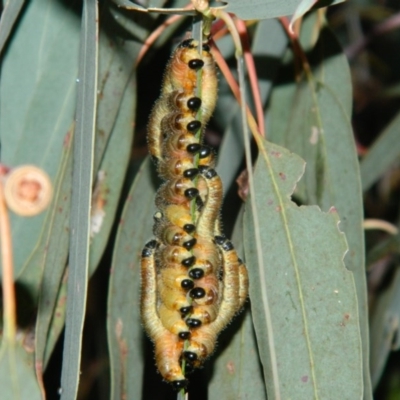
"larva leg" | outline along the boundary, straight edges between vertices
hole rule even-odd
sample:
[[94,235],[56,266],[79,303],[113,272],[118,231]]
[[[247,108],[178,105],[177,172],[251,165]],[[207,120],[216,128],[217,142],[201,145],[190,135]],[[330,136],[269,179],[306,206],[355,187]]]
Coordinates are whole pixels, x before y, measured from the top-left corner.
[[141,269],[142,286],[141,299],[141,313],[144,326],[147,332],[155,345],[156,363],[159,370],[165,380],[173,383],[176,388],[182,388],[187,386],[187,381],[182,373],[180,365],[180,361],[183,345],[179,340],[178,336],[171,333],[164,327],[157,313],[157,301],[156,270],[154,256],[155,249],[158,243],[154,240],[147,243],[142,252]]

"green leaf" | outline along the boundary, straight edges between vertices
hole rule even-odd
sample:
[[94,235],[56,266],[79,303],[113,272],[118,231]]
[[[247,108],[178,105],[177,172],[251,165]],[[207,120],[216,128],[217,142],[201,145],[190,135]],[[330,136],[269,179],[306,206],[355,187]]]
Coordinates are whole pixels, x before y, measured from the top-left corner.
[[21,9],[25,2],[25,0],[8,0],[5,4],[1,14],[0,25],[0,53],[1,53],[7,40],[16,21],[20,13]]
[[362,160],[360,166],[362,183],[362,187],[364,191],[368,190],[390,167],[395,161],[400,159],[400,142],[399,138],[400,122],[400,114],[399,112],[386,129],[379,136]]
[[61,400],[67,400],[76,398],[79,383],[83,325],[85,313],[89,263],[90,223],[90,213],[92,189],[97,92],[98,29],[98,8],[96,0],[87,0],[83,5],[78,94],[74,143],[73,188],[71,203],[70,238],[69,267],[67,295],[67,308],[61,380],[62,395]]
[[[304,14],[317,0],[245,0],[247,1],[239,0],[225,0],[228,6],[225,11],[236,14],[240,18],[245,20],[254,19],[267,19],[291,15],[295,14],[297,12],[299,16]],[[323,7],[334,4],[345,0],[322,0],[317,3],[317,6]]]
[[292,15],[301,0],[282,0],[278,1],[274,0],[248,0],[245,2],[241,0],[226,0],[228,6],[225,11],[236,14],[236,16],[244,20],[253,19],[263,19],[274,18],[282,16]]
[[[54,182],[55,178],[60,167],[64,142],[69,136],[74,117],[76,93],[77,60],[79,40],[79,20],[70,8],[57,1],[35,0],[25,7],[15,31],[9,41],[9,46],[3,61],[0,85],[0,95],[2,99],[0,106],[0,134],[2,163],[12,167],[27,163],[36,165],[46,170]],[[47,213],[31,218],[25,218],[11,214],[15,278],[24,281],[21,275],[28,259],[38,244]],[[42,270],[36,267],[36,272],[40,277]],[[38,287],[37,281],[26,283]]]
[[[229,325],[229,329],[221,333],[218,341],[220,347],[214,356],[213,371],[208,387],[208,400],[231,399],[239,400],[250,399],[266,399],[266,391],[254,332],[253,323],[249,307],[243,313],[235,317],[235,320]],[[228,342],[228,346],[224,345]]]
[[[96,145],[95,161],[98,179],[95,186],[91,220],[90,274],[95,270],[106,246],[115,216],[127,162],[128,162],[133,134],[133,118],[135,111],[136,90],[134,86],[133,63],[139,49],[139,44],[120,40],[115,37],[111,37],[102,31],[99,38],[99,91],[97,107]],[[36,329],[36,358],[35,365],[40,377],[42,368],[46,365],[64,322],[65,304],[59,291],[65,286],[65,282],[61,283],[65,268],[69,239],[69,212],[72,182],[71,178],[72,164],[70,144],[72,137],[71,133],[64,146],[60,170],[54,186],[54,200],[40,242],[24,268],[23,276],[24,282],[31,282],[31,286],[38,287],[42,275],[37,265],[43,265],[44,270],[40,296]],[[104,20],[105,26],[109,20]]]
[[94,271],[97,266],[105,248],[113,224],[126,169],[129,160],[134,132],[133,128],[136,108],[136,78],[134,72],[134,61],[140,49],[138,43],[127,41],[123,41],[116,37],[110,38],[105,32],[101,32],[99,43],[99,89],[100,93],[98,97],[95,154],[96,185],[94,191],[94,200],[92,208],[91,234],[92,238],[90,253],[90,273]]
[[[303,204],[318,204],[324,212],[335,206],[341,218],[341,229],[346,234],[349,250],[345,259],[346,267],[354,273],[358,300],[360,324],[363,346],[365,398],[371,397],[369,366],[368,312],[364,254],[363,207],[358,160],[349,116],[351,112],[351,92],[350,77],[347,62],[334,37],[328,29],[324,29],[314,49],[308,58],[313,68],[307,80],[298,84],[290,102],[291,111],[285,131],[270,132],[270,138],[304,158],[307,164],[304,179],[299,184],[295,194]],[[282,118],[282,108],[288,107],[288,96],[281,96],[285,102],[272,103],[270,118]],[[290,97],[291,92],[288,88],[287,93]]]
[[399,334],[400,324],[400,269],[397,268],[395,275],[389,287],[379,297],[375,306],[371,311],[371,360],[370,360],[372,384],[375,389],[378,384],[384,370],[389,353],[399,349],[400,345],[400,338]]
[[[32,286],[36,284],[39,297],[35,336],[35,366],[38,376],[42,376],[46,364],[44,358],[46,349],[51,352],[52,347],[47,340],[51,340],[54,347],[57,338],[50,338],[48,333],[50,324],[55,323],[59,315],[63,315],[65,311],[60,314],[60,310],[54,310],[63,274],[65,273],[65,267],[68,254],[69,236],[69,223],[72,179],[72,150],[71,142],[73,134],[67,142],[62,155],[60,170],[54,186],[53,202],[48,213],[44,230],[37,248],[27,262],[23,275],[24,282],[32,282]],[[37,266],[42,266],[43,272],[39,274]],[[65,298],[61,305],[65,308]],[[62,316],[62,325],[65,320]]]
[[152,237],[153,215],[155,211],[154,199],[155,193],[153,181],[151,163],[147,159],[142,165],[131,188],[125,203],[115,243],[110,277],[108,300],[108,316],[107,327],[110,359],[111,381],[111,400],[123,399],[141,399],[144,364],[141,345],[144,333],[141,325],[140,314],[140,256],[145,243]]
[[107,244],[110,232],[115,220],[116,212],[125,175],[126,170],[131,153],[131,149],[133,138],[133,130],[136,99],[136,79],[133,74],[125,89],[119,112],[101,164],[100,165],[94,191],[91,215],[91,232],[92,240],[90,250],[90,273],[92,274],[97,266]]
[[298,19],[305,15],[306,13],[314,7],[325,7],[343,2],[344,0],[302,0],[298,6],[297,7],[291,20],[291,26]]
[[[40,355],[44,359],[40,359],[44,368],[46,367],[52,354],[53,350],[60,335],[64,327],[66,311],[67,283],[68,274],[66,272],[58,289],[54,310],[50,317],[52,317],[47,326],[45,324],[46,330],[40,331],[39,324],[38,322],[37,327],[37,333],[42,334],[45,341],[46,346],[44,350]],[[38,361],[38,346],[36,349],[36,358]],[[38,366],[36,362],[36,369]]]
[[41,392],[36,380],[34,372],[34,368],[32,368],[33,359],[21,346],[19,343],[10,344],[3,339],[0,351],[0,374],[1,398],[5,400],[23,400],[27,399],[32,400],[41,400],[42,398]]
[[[353,276],[344,266],[343,260],[346,249],[345,235],[339,231],[339,216],[334,208],[325,214],[317,206],[299,207],[290,201],[290,197],[304,170],[304,161],[287,150],[259,139],[259,154],[254,175],[255,210],[251,210],[250,201],[246,202],[245,221],[245,246],[246,262],[250,271],[250,293],[252,312],[268,394],[280,398],[319,399],[360,399],[363,393],[362,366],[362,355],[356,294]],[[261,241],[261,248],[256,245],[257,236]]]

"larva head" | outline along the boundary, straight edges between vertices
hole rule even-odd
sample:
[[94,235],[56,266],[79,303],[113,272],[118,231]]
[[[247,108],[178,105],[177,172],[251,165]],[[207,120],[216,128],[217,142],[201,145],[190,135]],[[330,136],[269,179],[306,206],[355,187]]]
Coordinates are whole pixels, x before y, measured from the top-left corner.
[[180,158],[176,159],[173,157],[164,158],[166,159],[164,161],[159,163],[158,170],[161,177],[166,180],[169,180],[177,178],[181,176],[191,179],[195,178],[198,173],[198,170],[195,166],[193,157],[187,156],[186,157],[184,153]]
[[216,319],[218,312],[218,306],[219,305],[215,304],[214,305],[202,306],[197,306],[193,307],[193,311],[189,317],[194,318],[201,321],[202,325],[206,325],[210,323]]
[[[187,92],[194,93],[196,85],[196,69],[190,67],[189,62],[193,62],[193,60],[197,60],[204,64],[198,51],[196,42],[192,40],[190,45],[187,46],[179,45],[174,52],[170,61],[167,66],[162,92],[165,93],[169,93],[176,89],[181,89]],[[182,43],[187,43],[186,41]]]
[[174,389],[178,391],[182,390],[182,389],[186,390],[188,386],[189,382],[187,379],[182,379],[184,380],[175,380],[171,381],[171,383]]
[[190,114],[194,117],[197,111],[200,109],[202,102],[201,98],[197,97],[191,92],[186,92],[182,90],[176,90],[169,95],[169,101],[170,109],[174,109],[179,110],[182,112]]
[[180,246],[162,246],[159,251],[158,256],[160,258],[164,261],[165,265],[172,264],[177,264],[182,265],[183,261],[188,259],[192,257],[192,256],[191,252]]
[[174,310],[180,313],[182,308],[191,307],[191,303],[187,297],[187,292],[180,287],[172,287],[165,282],[164,283],[162,279],[158,279],[158,296],[161,303],[170,310]]

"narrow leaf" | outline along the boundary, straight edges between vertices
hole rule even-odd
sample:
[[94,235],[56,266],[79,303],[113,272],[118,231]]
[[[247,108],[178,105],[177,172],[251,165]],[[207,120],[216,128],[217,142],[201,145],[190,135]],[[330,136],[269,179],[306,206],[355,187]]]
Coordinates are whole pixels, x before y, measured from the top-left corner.
[[25,2],[25,0],[8,0],[4,6],[1,14],[0,25],[0,53],[1,53],[6,42],[18,16],[21,10],[21,9]]
[[[259,153],[254,176],[256,210],[251,210],[249,200],[246,204],[245,221],[245,247],[246,261],[250,271],[250,293],[253,317],[268,393],[276,391],[271,376],[271,368],[276,369],[281,398],[322,399],[360,399],[363,393],[362,356],[356,293],[352,273],[345,268],[343,260],[346,249],[345,236],[339,229],[339,216],[334,208],[325,214],[317,206],[299,207],[289,200],[304,170],[304,161],[287,150],[259,139]],[[257,212],[260,231],[255,233],[253,222],[253,212]],[[262,249],[255,248],[255,235],[261,235]],[[256,253],[261,252],[263,264],[258,265]],[[267,337],[273,345],[268,347]]]
[[108,320],[107,325],[110,359],[111,381],[111,400],[118,400],[122,398],[129,399],[140,399],[142,394],[142,384],[144,373],[144,363],[142,346],[144,334],[141,324],[140,315],[140,256],[145,243],[152,238],[153,215],[155,211],[154,201],[155,189],[153,183],[151,164],[148,159],[142,164],[126,200],[120,222],[115,244],[111,269],[108,299]]
[[371,360],[370,360],[372,384],[375,389],[379,382],[385,367],[387,359],[391,351],[399,349],[400,319],[400,269],[397,268],[395,275],[389,287],[380,296],[377,300],[377,303],[371,312]]
[[400,142],[399,138],[400,124],[400,114],[399,112],[389,125],[380,135],[368,152],[363,158],[360,165],[361,173],[362,187],[364,191],[368,190],[388,169],[400,156]]
[[68,280],[66,326],[63,355],[61,382],[62,393],[60,399],[67,400],[76,398],[79,380],[83,324],[86,304],[89,258],[90,224],[90,215],[93,169],[97,90],[98,11],[96,0],[88,0],[84,2],[82,21],[82,29],[78,94],[76,120],[76,126],[74,140],[74,158],[72,204],[71,208],[69,272]]
[[[247,20],[252,19],[267,19],[292,15],[299,9],[298,13],[304,13],[308,6],[309,9],[309,3],[314,3],[317,1],[315,0],[245,0],[247,1],[240,0],[225,0],[225,2],[229,4],[225,11],[236,14],[239,18]],[[317,3],[317,6],[325,7],[345,0],[322,0]]]

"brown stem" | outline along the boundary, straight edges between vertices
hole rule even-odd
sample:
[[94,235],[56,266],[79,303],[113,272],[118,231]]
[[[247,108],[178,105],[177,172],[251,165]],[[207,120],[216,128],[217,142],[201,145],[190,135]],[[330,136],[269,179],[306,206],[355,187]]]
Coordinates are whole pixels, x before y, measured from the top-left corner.
[[13,272],[13,260],[12,251],[11,230],[8,212],[5,201],[3,181],[0,176],[0,236],[1,246],[2,268],[2,284],[3,294],[4,316],[4,337],[9,343],[13,343],[15,341],[16,333],[16,314],[15,291]]

